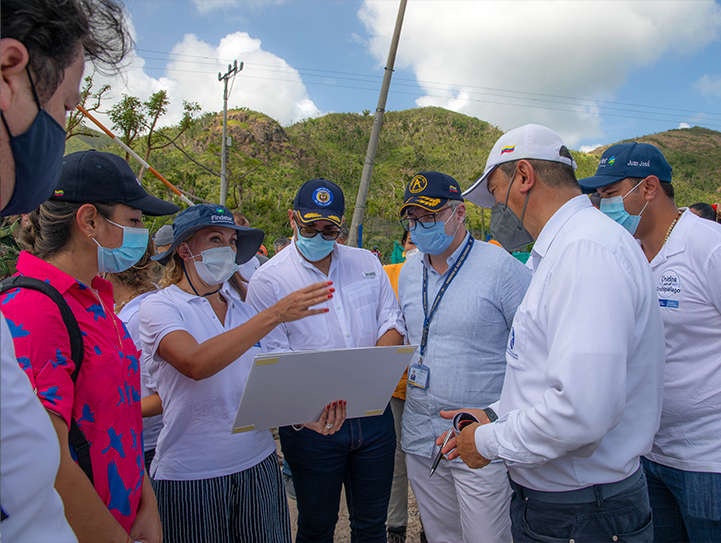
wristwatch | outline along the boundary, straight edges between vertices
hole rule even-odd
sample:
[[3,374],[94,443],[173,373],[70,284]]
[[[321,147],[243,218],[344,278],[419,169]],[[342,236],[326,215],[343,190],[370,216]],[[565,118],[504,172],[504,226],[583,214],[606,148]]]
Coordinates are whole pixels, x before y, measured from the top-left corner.
[[491,423],[495,422],[498,418],[497,414],[490,407],[488,407],[484,409],[483,410],[486,415]]

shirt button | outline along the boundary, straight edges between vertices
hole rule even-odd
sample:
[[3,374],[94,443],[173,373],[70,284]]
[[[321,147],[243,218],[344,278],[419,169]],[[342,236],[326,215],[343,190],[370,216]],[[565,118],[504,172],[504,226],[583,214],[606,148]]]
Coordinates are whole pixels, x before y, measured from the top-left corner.
[[336,309],[341,309],[341,306],[339,305],[335,306],[338,308]]
[[570,538],[569,543],[575,543],[575,539],[571,539]]
[[346,333],[346,337],[350,337],[350,334],[348,333]]
[[612,539],[615,543],[616,540],[617,542],[618,540],[619,539],[617,535],[614,535],[612,538]]

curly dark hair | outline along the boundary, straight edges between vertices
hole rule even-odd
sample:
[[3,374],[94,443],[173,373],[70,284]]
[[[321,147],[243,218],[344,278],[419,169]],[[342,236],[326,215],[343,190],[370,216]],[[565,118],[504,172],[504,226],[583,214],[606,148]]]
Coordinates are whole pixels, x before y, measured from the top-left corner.
[[41,101],[46,101],[55,91],[62,81],[65,70],[75,61],[78,45],[83,47],[86,60],[92,61],[97,71],[110,75],[116,73],[121,69],[123,60],[134,44],[124,20],[124,7],[116,0],[1,0],[1,34],[3,38],[14,38],[24,44],[29,54],[29,64]]

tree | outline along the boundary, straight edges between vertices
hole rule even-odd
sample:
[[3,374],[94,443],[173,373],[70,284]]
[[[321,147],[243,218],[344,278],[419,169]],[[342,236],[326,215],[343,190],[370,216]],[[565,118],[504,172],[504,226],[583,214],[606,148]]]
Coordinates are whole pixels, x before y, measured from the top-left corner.
[[[200,107],[197,103],[184,101],[183,106],[184,113],[177,130],[172,137],[169,135],[170,129],[166,128],[155,131],[158,119],[167,113],[167,107],[170,103],[165,90],[161,90],[151,95],[148,101],[143,104],[148,118],[152,119],[146,138],[146,142],[145,161],[148,162],[150,155],[153,150],[164,148],[174,144],[182,134],[192,126],[195,114],[201,111]],[[138,178],[142,181],[146,169],[142,166]]]
[[[122,100],[110,108],[108,115],[113,124],[112,128],[122,133],[121,139],[127,146],[132,148],[136,141],[140,133],[144,131],[147,125],[144,104],[137,97],[123,94]],[[129,161],[130,155],[126,151],[126,161]]]
[[[96,111],[99,109],[102,98],[111,88],[108,84],[103,85],[100,89],[94,92],[92,90],[94,73],[84,77],[85,84],[81,90],[80,97],[80,104],[89,112]],[[84,115],[79,109],[73,109],[69,115],[66,124],[66,141],[72,137],[76,136],[97,137],[98,134],[90,130],[83,124]],[[94,102],[88,105],[89,100]]]

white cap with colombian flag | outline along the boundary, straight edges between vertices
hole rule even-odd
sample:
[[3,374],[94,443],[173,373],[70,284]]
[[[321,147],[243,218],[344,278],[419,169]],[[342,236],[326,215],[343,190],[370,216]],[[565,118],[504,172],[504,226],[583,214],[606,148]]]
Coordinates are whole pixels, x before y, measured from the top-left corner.
[[563,163],[572,166],[575,171],[577,166],[575,161],[557,133],[546,127],[535,124],[527,124],[506,133],[497,141],[490,153],[482,176],[468,189],[463,194],[464,198],[482,207],[489,208],[493,207],[496,202],[492,194],[488,191],[487,184],[488,178],[498,165],[522,159],[529,159],[544,160]]

